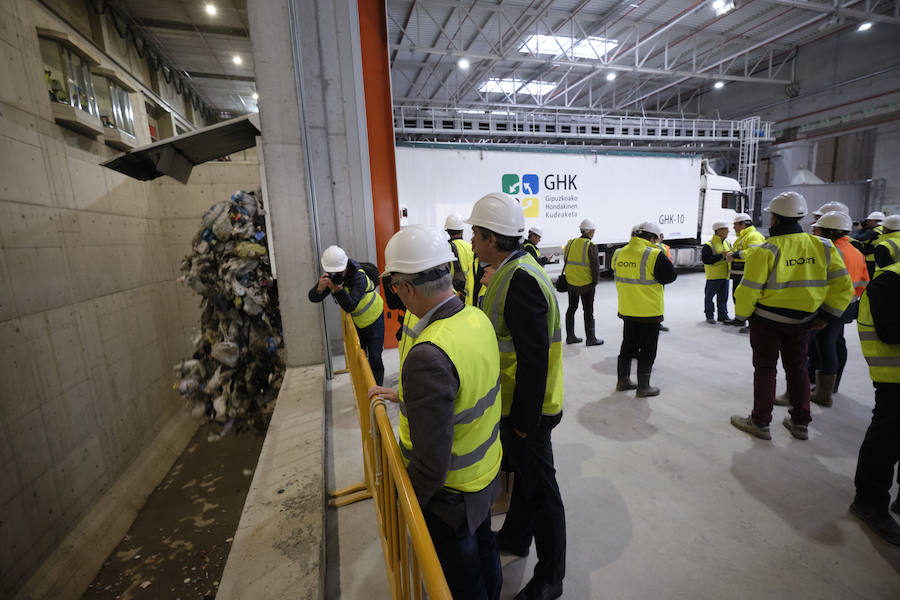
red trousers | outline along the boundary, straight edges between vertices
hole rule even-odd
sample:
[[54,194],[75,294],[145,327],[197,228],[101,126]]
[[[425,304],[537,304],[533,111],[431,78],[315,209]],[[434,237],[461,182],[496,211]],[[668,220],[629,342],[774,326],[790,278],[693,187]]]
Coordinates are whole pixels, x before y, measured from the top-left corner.
[[758,425],[767,425],[771,422],[776,390],[777,361],[780,354],[787,380],[787,389],[791,402],[790,415],[795,423],[806,425],[811,421],[810,406],[810,388],[806,365],[809,330],[807,325],[778,325],[756,318],[751,318],[750,340],[753,353],[754,375],[754,405],[751,419]]

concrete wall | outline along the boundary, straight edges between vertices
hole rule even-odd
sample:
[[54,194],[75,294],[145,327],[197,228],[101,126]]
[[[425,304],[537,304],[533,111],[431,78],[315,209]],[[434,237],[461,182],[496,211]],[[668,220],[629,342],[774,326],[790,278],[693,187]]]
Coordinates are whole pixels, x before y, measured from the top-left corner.
[[[172,390],[171,365],[184,355],[187,331],[195,320],[195,314],[182,315],[183,299],[174,278],[188,231],[211,202],[238,187],[257,187],[260,177],[252,158],[245,163],[217,163],[197,169],[190,186],[138,182],[98,166],[116,152],[98,140],[61,128],[53,122],[42,71],[35,26],[64,29],[68,27],[33,0],[14,0],[0,5],[0,179],[0,429],[0,596],[9,598],[173,418],[183,418],[182,404]],[[131,96],[138,123],[146,123],[139,93]],[[147,129],[137,124],[139,136]],[[114,64],[104,56],[105,67]]]

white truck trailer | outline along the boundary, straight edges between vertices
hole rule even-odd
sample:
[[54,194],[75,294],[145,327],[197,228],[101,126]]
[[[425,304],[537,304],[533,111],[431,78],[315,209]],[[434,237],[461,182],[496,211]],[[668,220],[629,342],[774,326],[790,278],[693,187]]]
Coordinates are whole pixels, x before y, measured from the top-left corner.
[[711,224],[719,220],[732,221],[735,213],[747,210],[746,198],[736,180],[714,174],[699,155],[612,152],[596,153],[564,151],[497,150],[471,146],[447,148],[418,143],[397,145],[396,158],[401,225],[421,223],[441,228],[447,215],[453,212],[467,218],[474,202],[487,193],[501,191],[516,197],[522,205],[528,226],[537,225],[543,229],[542,252],[552,253],[579,234],[579,222],[588,217],[598,225],[593,242],[600,246],[600,258],[605,269],[614,249],[628,242],[632,225],[646,221],[658,223],[672,251],[676,266],[687,267],[699,265],[701,244],[712,235]]

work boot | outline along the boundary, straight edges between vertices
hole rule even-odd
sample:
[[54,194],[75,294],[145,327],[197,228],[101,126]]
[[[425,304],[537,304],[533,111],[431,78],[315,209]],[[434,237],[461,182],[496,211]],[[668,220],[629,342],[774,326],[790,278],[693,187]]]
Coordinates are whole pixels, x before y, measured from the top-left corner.
[[790,416],[786,416],[783,421],[783,425],[788,429],[794,438],[801,440],[808,440],[808,429],[807,425],[804,425],[794,422]]
[[661,323],[660,323],[659,327],[659,331],[663,332],[667,332],[670,331],[669,327],[666,326]]
[[746,417],[742,417],[738,415],[733,415],[730,420],[731,424],[738,429],[758,438],[766,440],[771,440],[771,435],[769,425],[761,426],[754,423],[751,416]]
[[514,481],[514,473],[508,472],[500,472],[500,479],[501,489],[500,494],[491,507],[491,515],[505,514],[509,508],[511,497],[512,488]]
[[659,388],[653,387],[650,384],[651,371],[639,371],[637,376],[638,380],[636,395],[639,398],[655,396],[659,395],[660,391]]
[[569,335],[567,335],[566,342],[566,344],[575,344],[580,343],[584,340],[581,338],[577,337],[573,334]]
[[774,400],[774,404],[778,406],[790,406],[790,399],[789,392],[786,390],[782,395],[776,396]]
[[579,343],[583,341],[582,339],[577,337],[574,333],[574,315],[570,316],[566,313],[565,322],[565,328],[567,336],[566,341],[567,344],[572,344]]
[[862,521],[880,537],[886,541],[894,545],[900,546],[900,527],[887,511],[878,509],[854,500],[850,507],[850,512]]
[[716,324],[716,320],[710,317],[706,319],[706,323],[709,324],[714,325]]
[[625,391],[635,389],[637,388],[637,384],[630,380],[631,362],[631,358],[625,358],[620,356],[618,359],[617,369],[618,379],[616,386],[616,391]]
[[605,342],[601,339],[596,338],[594,328],[592,324],[590,327],[586,328],[586,346],[597,346],[601,345]]
[[831,407],[833,403],[832,396],[836,375],[832,374],[826,374],[821,371],[816,371],[816,385],[815,392],[810,396],[810,401],[825,407]]

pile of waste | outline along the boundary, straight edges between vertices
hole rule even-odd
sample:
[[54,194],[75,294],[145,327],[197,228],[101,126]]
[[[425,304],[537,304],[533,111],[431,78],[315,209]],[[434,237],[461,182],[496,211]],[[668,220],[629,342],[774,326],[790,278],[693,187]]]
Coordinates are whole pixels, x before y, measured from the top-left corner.
[[278,350],[283,347],[277,288],[271,269],[266,243],[264,208],[254,192],[236,191],[229,200],[214,204],[203,217],[201,226],[192,243],[192,252],[182,260],[180,280],[202,296],[200,329],[192,340],[195,350],[192,357],[175,365],[177,380],[175,387],[188,402],[193,416],[225,424],[220,436],[233,429],[266,428],[284,372],[284,365]]

